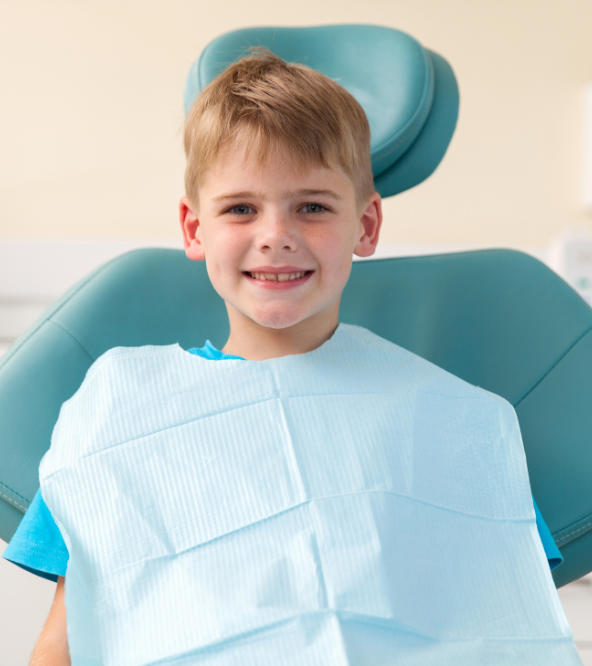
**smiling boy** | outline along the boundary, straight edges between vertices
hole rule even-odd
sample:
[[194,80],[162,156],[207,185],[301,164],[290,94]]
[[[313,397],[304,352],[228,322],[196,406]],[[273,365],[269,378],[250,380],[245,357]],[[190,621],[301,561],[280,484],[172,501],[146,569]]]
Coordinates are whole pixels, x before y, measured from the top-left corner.
[[[191,111],[186,127],[185,144],[187,159],[186,196],[181,199],[180,214],[187,257],[196,260],[205,259],[209,278],[226,305],[231,334],[222,351],[254,360],[310,351],[329,338],[337,326],[341,294],[351,272],[352,254],[365,257],[375,253],[382,219],[380,196],[374,189],[369,153],[370,132],[365,114],[349,93],[322,74],[298,65],[287,65],[271,54],[259,60],[251,58],[221,75],[203,92]],[[266,67],[268,71],[256,82],[257,70]],[[305,273],[295,279],[293,273]]]
[[298,168],[291,156],[290,148],[279,145],[261,165],[246,147],[247,143],[239,134],[221,153],[199,188],[199,204],[194,206],[188,197],[181,199],[180,210],[187,257],[197,260],[205,259],[210,280],[226,305],[230,326],[230,335],[222,351],[254,360],[310,351],[329,338],[337,326],[341,294],[351,272],[352,254],[367,256],[375,251],[381,220],[380,196],[375,192],[361,202],[350,179],[340,166]]
[[40,465],[41,491],[69,549],[66,587],[61,574],[50,614],[31,664],[68,663],[68,643],[73,664],[210,664],[218,666],[342,666],[439,665],[580,663],[553,584],[537,531],[518,422],[509,402],[458,378],[365,329],[339,323],[339,303],[355,256],[373,255],[382,223],[381,201],[373,186],[367,117],[350,94],[322,74],[264,52],[233,64],[203,91],[185,123],[186,191],[178,207],[187,258],[206,262],[208,276],[226,306],[231,332],[221,352],[209,345],[188,352],[175,345],[113,348],[94,361],[77,393],[62,406],[49,449]]

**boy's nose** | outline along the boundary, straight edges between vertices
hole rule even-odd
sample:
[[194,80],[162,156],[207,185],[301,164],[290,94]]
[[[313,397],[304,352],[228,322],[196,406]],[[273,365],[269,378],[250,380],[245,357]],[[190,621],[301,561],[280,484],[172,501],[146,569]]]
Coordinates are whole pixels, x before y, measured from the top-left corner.
[[285,250],[295,250],[298,244],[296,231],[286,218],[280,213],[266,215],[265,218],[260,220],[260,225],[258,238],[258,242],[260,249]]

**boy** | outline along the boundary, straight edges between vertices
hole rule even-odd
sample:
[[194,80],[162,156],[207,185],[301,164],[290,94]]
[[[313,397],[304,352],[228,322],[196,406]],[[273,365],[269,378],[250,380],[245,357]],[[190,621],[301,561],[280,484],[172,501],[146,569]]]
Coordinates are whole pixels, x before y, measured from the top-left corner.
[[366,330],[339,324],[339,302],[351,269],[352,255],[371,256],[377,245],[382,219],[380,196],[374,190],[370,164],[368,123],[362,109],[348,93],[323,75],[265,53],[234,63],[204,90],[186,121],[187,170],[179,212],[187,257],[205,261],[210,280],[226,304],[231,334],[220,352],[209,343],[188,353],[177,346],[114,348],[96,360],[76,394],[64,404],[40,469],[41,491],[68,545],[68,631],[66,636],[65,581],[60,575],[52,608],[31,663],[69,663],[68,642],[73,664],[335,664],[580,664],[538,540],[516,418],[506,401],[468,384]]

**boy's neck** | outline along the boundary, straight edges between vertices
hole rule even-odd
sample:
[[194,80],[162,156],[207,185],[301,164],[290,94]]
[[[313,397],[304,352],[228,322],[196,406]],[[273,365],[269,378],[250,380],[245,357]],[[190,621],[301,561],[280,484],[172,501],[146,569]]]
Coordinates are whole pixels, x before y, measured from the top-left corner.
[[325,322],[318,322],[307,320],[288,328],[278,329],[269,328],[260,326],[254,322],[241,322],[241,327],[231,325],[230,336],[221,351],[226,354],[240,356],[248,360],[264,360],[289,355],[307,353],[317,348],[332,336],[338,325],[338,318],[333,321]]

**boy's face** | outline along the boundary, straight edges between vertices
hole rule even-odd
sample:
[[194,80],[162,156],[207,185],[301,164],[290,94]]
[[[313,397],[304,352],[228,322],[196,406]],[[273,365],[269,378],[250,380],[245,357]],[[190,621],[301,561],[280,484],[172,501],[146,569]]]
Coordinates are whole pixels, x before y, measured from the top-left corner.
[[186,196],[180,202],[180,213],[187,257],[196,260],[205,259],[209,277],[213,286],[226,303],[232,336],[253,333],[253,326],[277,329],[310,326],[330,332],[337,326],[340,297],[351,271],[352,253],[369,257],[375,250],[382,218],[380,196],[375,192],[361,211],[356,204],[353,183],[341,169],[316,166],[298,169],[290,159],[287,151],[281,149],[269,155],[263,165],[259,165],[253,156],[245,153],[244,144],[237,143],[223,151],[206,175],[199,192],[199,211],[193,211]]

